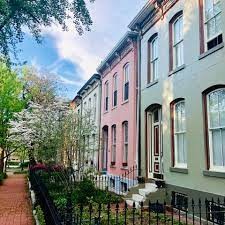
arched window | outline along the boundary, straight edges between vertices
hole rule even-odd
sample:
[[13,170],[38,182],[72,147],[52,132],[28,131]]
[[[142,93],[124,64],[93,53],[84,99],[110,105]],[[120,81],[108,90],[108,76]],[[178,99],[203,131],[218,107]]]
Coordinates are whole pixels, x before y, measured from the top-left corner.
[[117,106],[118,92],[118,76],[116,73],[113,78],[113,107],[116,107]]
[[169,30],[170,48],[170,71],[171,71],[183,65],[184,63],[184,56],[183,43],[184,39],[183,32],[183,15],[182,11],[178,13],[171,19],[171,20],[169,24]]
[[111,160],[111,164],[112,166],[115,165],[116,161],[116,125],[113,125],[112,128],[112,145]]
[[187,166],[187,158],[186,137],[186,123],[185,104],[185,100],[181,98],[176,100],[171,103],[171,118],[172,134],[172,138],[171,143],[172,141],[172,152],[173,166],[177,167],[186,168]]
[[207,118],[206,122],[207,126],[206,125],[207,131],[207,142],[209,158],[209,162],[208,169],[225,171],[225,87],[221,87],[214,90],[205,94],[205,101],[206,105],[205,109]]
[[148,74],[147,83],[151,83],[157,80],[158,78],[158,36],[159,35],[155,34],[149,39],[148,46],[148,56],[149,60],[148,67]]
[[109,83],[107,80],[105,83],[105,111],[108,111],[109,107]]
[[129,87],[130,71],[130,66],[128,62],[124,67],[124,80],[123,95],[123,100],[126,101],[129,99]]
[[126,120],[125,123],[124,121],[122,125],[123,131],[123,166],[126,166],[124,167],[128,166],[128,123]]

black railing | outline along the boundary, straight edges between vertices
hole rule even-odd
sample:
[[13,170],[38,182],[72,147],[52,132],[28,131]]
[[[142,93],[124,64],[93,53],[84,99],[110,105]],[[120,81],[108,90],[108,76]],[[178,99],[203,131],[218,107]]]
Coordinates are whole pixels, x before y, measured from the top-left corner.
[[65,208],[59,210],[55,206],[44,183],[43,183],[39,174],[32,172],[30,175],[30,180],[37,197],[38,203],[42,208],[44,212],[46,223],[48,225],[135,225],[164,225],[179,225],[193,225],[214,224],[225,225],[225,199],[204,199],[206,200],[199,199],[198,201],[190,200],[181,201],[173,196],[171,202],[169,203],[165,201],[163,202],[155,201],[157,202],[133,202],[132,205],[128,205],[126,201],[115,203],[109,202],[105,204],[96,203],[92,201],[84,205],[73,203],[72,199],[71,192],[67,192],[66,197],[67,203]]
[[48,191],[46,187],[43,183],[40,177],[36,172],[30,170],[29,177],[31,184],[31,188],[35,193],[37,202],[35,203],[41,207],[44,213],[45,219],[47,225],[62,225],[60,216],[52,200],[49,195]]

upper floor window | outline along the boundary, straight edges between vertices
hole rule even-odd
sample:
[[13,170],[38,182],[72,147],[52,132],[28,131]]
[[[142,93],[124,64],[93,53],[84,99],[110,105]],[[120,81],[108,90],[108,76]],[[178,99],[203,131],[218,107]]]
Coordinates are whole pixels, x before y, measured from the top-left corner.
[[123,93],[123,99],[124,101],[128,100],[129,96],[129,87],[130,71],[130,67],[129,63],[125,65],[124,68],[124,85],[123,90],[124,88]]
[[110,82],[106,81],[105,86],[105,111],[108,111],[109,107],[109,83]]
[[111,157],[111,165],[115,165],[116,159],[116,125],[113,125],[112,128],[112,150],[111,154],[112,152]]
[[186,125],[185,106],[185,102],[183,99],[179,99],[171,103],[172,109],[172,129],[173,134],[172,135],[172,139],[173,147],[172,145],[173,151],[173,160],[174,158],[173,166],[178,167],[186,168],[187,166],[187,157],[186,138]]
[[88,108],[90,111],[91,107],[91,98],[89,98],[88,101]]
[[87,108],[87,102],[84,102],[84,110],[88,109]]
[[113,83],[113,107],[117,106],[118,92],[118,76],[116,73],[113,78],[114,82]]
[[209,50],[219,44],[223,42],[222,31],[222,22],[221,17],[222,11],[221,0],[205,0],[204,4],[204,19],[205,29],[206,43],[205,43],[207,50]]
[[173,70],[183,65],[184,63],[184,51],[183,40],[184,42],[183,33],[183,16],[182,11],[181,11],[172,18],[170,22],[170,70]]
[[97,96],[98,95],[94,94],[93,103],[94,110],[93,108],[94,112],[93,113],[94,117],[93,115],[94,119],[95,120],[96,120],[97,108]]
[[148,78],[147,83],[150,83],[156,81],[158,78],[158,38],[157,34],[156,34],[151,37],[149,41],[149,65]]
[[206,99],[207,97],[207,108],[208,130],[208,143],[209,149],[210,163],[209,167],[210,169],[221,170],[225,171],[225,88],[221,88],[216,90],[215,90],[207,94]]
[[123,166],[127,166],[128,164],[128,123],[129,122],[125,121],[122,126],[123,128]]

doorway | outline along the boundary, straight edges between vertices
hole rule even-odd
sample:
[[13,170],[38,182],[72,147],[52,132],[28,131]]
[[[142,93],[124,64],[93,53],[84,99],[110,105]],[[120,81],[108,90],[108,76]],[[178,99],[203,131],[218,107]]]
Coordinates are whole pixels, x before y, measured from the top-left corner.
[[148,178],[164,179],[163,178],[163,159],[162,138],[162,113],[161,106],[157,105],[154,105],[154,106],[147,110],[147,140],[147,174]]

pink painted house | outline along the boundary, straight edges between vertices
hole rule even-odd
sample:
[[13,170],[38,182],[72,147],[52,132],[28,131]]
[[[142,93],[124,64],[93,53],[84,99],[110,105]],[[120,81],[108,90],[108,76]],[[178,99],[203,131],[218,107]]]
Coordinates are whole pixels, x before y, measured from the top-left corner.
[[99,158],[101,171],[108,175],[122,175],[132,167],[137,165],[137,92],[138,79],[137,74],[137,32],[127,32],[126,34],[110,53],[97,69],[102,78],[102,90],[101,113],[101,127],[102,149]]

